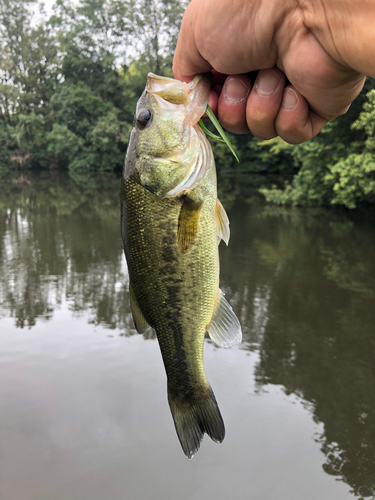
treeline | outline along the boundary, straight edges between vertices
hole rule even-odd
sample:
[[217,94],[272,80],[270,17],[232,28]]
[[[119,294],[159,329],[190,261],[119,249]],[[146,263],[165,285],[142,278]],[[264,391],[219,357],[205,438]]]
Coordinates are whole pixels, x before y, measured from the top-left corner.
[[[78,4],[67,0],[56,0],[52,15],[46,13],[41,1],[25,0],[0,0],[0,174],[13,169],[35,168],[68,170],[76,176],[89,171],[109,171],[121,168],[133,119],[135,104],[144,87],[148,71],[170,76],[173,53],[183,12],[187,2],[174,0],[81,0]],[[310,205],[343,205],[349,208],[375,204],[375,82],[369,79],[364,89],[347,114],[327,125],[318,137],[303,145],[291,146],[278,139],[262,142],[249,135],[231,137],[241,161],[237,164],[226,146],[219,143],[213,144],[219,172],[223,174],[236,173],[279,174],[283,182],[271,188],[260,188],[267,201],[279,204]]]
[[72,171],[111,170],[122,165],[137,100],[144,87],[146,74],[150,71],[163,74],[171,72],[172,49],[175,45],[184,8],[184,3],[176,0],[83,0],[78,4],[65,0],[56,0],[53,15],[47,15],[41,2],[26,0],[0,0],[0,169],[32,167],[68,169]]

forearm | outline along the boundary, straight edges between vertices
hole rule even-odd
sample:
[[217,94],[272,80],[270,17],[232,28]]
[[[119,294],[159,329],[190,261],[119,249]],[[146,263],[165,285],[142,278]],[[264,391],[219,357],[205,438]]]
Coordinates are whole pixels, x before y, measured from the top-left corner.
[[300,0],[299,3],[305,25],[317,39],[334,60],[361,73],[375,78],[375,0]]

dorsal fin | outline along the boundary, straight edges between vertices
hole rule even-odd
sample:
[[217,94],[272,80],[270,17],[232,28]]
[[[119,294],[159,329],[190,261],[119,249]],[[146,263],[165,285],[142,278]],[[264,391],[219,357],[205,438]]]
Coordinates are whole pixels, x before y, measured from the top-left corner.
[[211,339],[219,346],[227,348],[239,344],[242,340],[242,332],[240,323],[231,306],[225,298],[221,289],[218,289],[218,294],[216,306],[211,322],[207,330]]
[[215,216],[216,230],[218,237],[224,241],[228,246],[230,235],[229,220],[224,208],[221,203],[219,199],[216,200]]
[[178,245],[181,252],[184,253],[188,252],[194,244],[197,234],[200,210],[203,202],[202,201],[196,202],[185,196],[181,209],[178,226]]
[[142,334],[148,331],[152,327],[148,323],[143,314],[133,291],[131,282],[129,286],[130,296],[131,310],[135,327],[138,333]]

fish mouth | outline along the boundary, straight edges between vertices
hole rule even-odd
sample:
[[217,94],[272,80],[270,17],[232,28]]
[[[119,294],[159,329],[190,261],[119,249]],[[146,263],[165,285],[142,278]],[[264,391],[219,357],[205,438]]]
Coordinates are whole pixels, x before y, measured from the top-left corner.
[[[212,154],[210,146],[198,124],[198,122],[206,111],[212,78],[212,73],[196,75],[193,80],[188,83],[148,73],[145,93],[151,96],[161,110],[167,111],[166,116],[170,113],[181,112],[178,116],[183,122],[184,138],[184,148],[179,151],[172,157],[186,169],[182,180],[166,193],[165,197],[176,197],[190,190],[203,179],[212,162]],[[195,151],[194,155],[185,154],[190,147]]]
[[147,77],[146,90],[149,93],[158,96],[171,105],[181,105],[185,107],[187,112],[186,124],[195,126],[206,110],[211,85],[212,77],[211,73],[197,75],[188,83],[182,82],[171,78],[159,76],[149,72]]

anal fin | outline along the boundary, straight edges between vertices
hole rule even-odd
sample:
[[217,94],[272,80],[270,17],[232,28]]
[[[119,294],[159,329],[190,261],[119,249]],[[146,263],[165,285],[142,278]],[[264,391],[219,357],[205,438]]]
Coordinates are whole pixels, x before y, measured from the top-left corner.
[[219,288],[216,307],[210,324],[207,329],[210,337],[218,346],[228,348],[241,343],[242,339],[242,332],[240,323],[232,308],[224,296],[223,292]]
[[216,230],[219,241],[219,243],[221,238],[228,246],[230,235],[229,220],[224,208],[221,203],[219,199],[216,200],[215,216]]
[[148,331],[151,327],[148,323],[143,314],[133,291],[131,282],[129,287],[130,295],[131,309],[136,330],[139,334],[143,334]]

